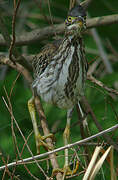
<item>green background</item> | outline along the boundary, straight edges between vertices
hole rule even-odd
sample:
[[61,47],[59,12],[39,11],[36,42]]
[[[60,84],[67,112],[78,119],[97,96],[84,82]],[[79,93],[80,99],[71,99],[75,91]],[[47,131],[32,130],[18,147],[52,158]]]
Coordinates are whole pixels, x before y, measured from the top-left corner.
[[[10,162],[14,161],[18,158],[19,159],[17,151],[14,144],[13,139],[11,127],[11,120],[10,115],[4,103],[3,98],[8,102],[4,88],[9,95],[14,82],[18,75],[18,72],[7,66],[4,77],[3,75],[2,77],[3,67],[0,70],[1,79],[0,84],[0,151],[2,152],[2,156],[0,156],[0,166],[4,164],[2,158],[3,156],[6,161]],[[118,123],[118,100],[115,95],[112,99],[105,91],[87,80],[86,86],[86,90],[85,94],[97,118],[103,129],[106,129]],[[39,16],[44,14],[45,16],[50,17],[49,8],[47,3],[43,1],[42,5],[40,0],[37,6],[37,1],[31,1],[25,0],[21,2],[19,12],[17,17],[16,26],[16,34],[17,36],[25,32],[29,32],[34,29],[44,27],[52,24],[44,19],[46,18],[38,18]],[[11,97],[11,102],[14,116],[22,132],[26,138],[32,131],[32,125],[29,114],[27,106],[28,101],[32,95],[29,87],[27,83],[24,78],[20,75],[14,86],[13,91]],[[106,70],[103,63],[100,57],[100,65],[96,68],[98,73],[94,73],[97,79],[103,81],[107,86],[118,89],[118,56],[114,56],[114,55],[107,46],[107,40],[109,40],[116,51],[118,50],[118,24],[114,24],[96,28],[98,32],[103,44],[104,48],[108,55],[113,55],[115,60],[110,60],[113,70],[112,74],[104,73],[102,72]],[[51,131],[56,123],[58,123],[57,128],[57,132],[55,135],[56,140],[55,144],[55,148],[63,146],[63,129],[66,124],[66,111],[47,104],[42,101],[44,109],[48,122],[49,127]],[[100,0],[98,1],[93,1],[90,6],[88,10],[90,16],[94,17],[115,14],[117,14],[118,1],[116,0],[112,1]],[[65,0],[51,0],[50,3],[51,12],[54,24],[64,22],[68,9],[69,5],[69,1]],[[26,46],[21,47],[17,47],[18,51],[22,53],[26,51],[28,55],[38,53],[44,45],[52,41],[53,39],[52,37],[48,37],[46,40],[37,42]],[[5,1],[1,2],[0,6],[4,15],[5,23],[10,34],[11,32],[11,22],[12,18],[13,6],[12,1]],[[30,179],[34,179],[27,172],[23,166],[15,167],[15,173],[13,168],[10,168],[10,172],[13,173],[21,179],[25,180]],[[97,47],[90,33],[85,34],[84,38],[86,49],[90,49],[98,51]],[[79,124],[71,128],[71,138],[70,143],[75,142],[81,139],[80,130]],[[96,178],[97,179],[110,179],[110,169],[108,163],[105,164],[102,169]],[[27,166],[32,174],[41,179],[46,179],[35,164],[29,164]],[[17,145],[20,151],[23,149],[24,141],[17,128],[14,123],[14,130],[16,135],[17,141]],[[92,135],[98,132],[98,131],[91,117],[89,115],[88,119],[88,123],[90,134]],[[36,150],[35,145],[34,136],[32,133],[27,142],[35,156],[36,154]],[[100,55],[86,52],[87,58],[91,65],[91,61]],[[85,165],[84,159],[81,155],[84,150],[82,146],[78,152],[82,164]],[[25,146],[22,156],[22,158],[26,158],[30,156],[30,154]],[[118,168],[118,158],[116,150],[114,153],[114,160],[115,168]],[[64,161],[64,157],[59,156],[58,160],[60,167],[63,167]],[[117,131],[112,135],[112,139],[117,143],[118,137],[118,132]],[[75,110],[72,119],[72,123],[77,122],[77,114]],[[45,160],[44,162],[40,162],[40,164],[45,171],[46,172],[47,165]],[[0,46],[0,51],[3,52],[8,53],[8,48]],[[88,148],[92,154],[96,146],[93,146]],[[50,167],[47,175],[51,175],[52,170],[50,165]],[[82,175],[71,179],[82,179]],[[4,179],[12,179],[6,174]],[[0,173],[0,180],[3,175],[3,170]],[[64,155],[64,152],[59,152],[58,155]],[[42,147],[41,153],[46,152]],[[38,5],[42,6],[42,11],[41,11]],[[100,140],[102,143],[103,139],[101,136]],[[99,71],[100,67],[104,69]],[[70,154],[74,152],[71,149]],[[81,165],[79,171],[82,171]],[[94,142],[98,142],[97,138]],[[40,125],[39,119],[38,124]],[[24,21],[22,23],[19,21]],[[107,148],[108,146],[104,147]]]

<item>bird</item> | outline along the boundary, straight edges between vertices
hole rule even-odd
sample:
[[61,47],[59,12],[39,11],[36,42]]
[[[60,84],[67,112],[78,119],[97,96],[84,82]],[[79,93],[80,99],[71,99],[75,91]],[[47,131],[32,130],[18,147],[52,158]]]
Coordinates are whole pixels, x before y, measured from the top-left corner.
[[[67,121],[65,129],[63,135],[64,141],[64,145],[67,145],[69,143],[70,131],[70,123],[74,106],[78,104],[84,94],[85,85],[87,73],[88,65],[85,53],[85,49],[83,39],[83,33],[86,29],[86,11],[81,5],[77,5],[69,10],[65,22],[65,29],[64,38],[56,40],[49,44],[47,44],[39,54],[34,55],[32,64],[34,73],[34,79],[32,87],[36,89],[37,94],[47,103],[52,104],[62,109],[67,109]],[[40,135],[37,125],[35,115],[33,114],[33,110],[34,106],[32,105],[33,99],[28,100],[28,106],[33,124],[37,147],[40,145],[44,145],[47,149],[48,147],[45,141],[45,137]],[[65,149],[65,161],[64,168],[66,172],[70,171],[69,164],[68,153],[68,149]],[[46,137],[52,137],[52,134],[48,134],[50,135]],[[39,138],[37,141],[37,137]]]

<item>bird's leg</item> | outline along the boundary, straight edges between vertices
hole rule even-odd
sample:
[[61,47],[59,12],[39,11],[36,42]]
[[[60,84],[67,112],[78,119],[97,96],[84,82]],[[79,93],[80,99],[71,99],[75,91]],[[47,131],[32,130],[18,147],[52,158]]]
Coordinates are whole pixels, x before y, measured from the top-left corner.
[[[69,144],[70,136],[70,124],[72,116],[73,108],[71,110],[70,108],[67,112],[67,120],[66,127],[63,134],[64,144],[64,145],[68,145]],[[64,171],[64,175],[62,176],[64,176],[69,173],[71,173],[71,171],[69,165],[68,153],[68,149],[65,149],[65,158]]]
[[[68,175],[72,175],[76,173],[78,169],[79,165],[79,163],[77,160],[75,169],[71,170],[69,166],[68,150],[69,149],[65,149],[65,162],[63,170],[63,180],[64,180],[65,176]],[[70,124],[72,116],[73,108],[67,111],[67,120],[66,127],[63,134],[64,144],[64,145],[68,145],[70,140]]]
[[[58,168],[53,170],[52,177],[59,172],[60,172],[64,175],[63,176],[62,180],[64,180],[65,176],[67,175],[71,175],[76,173],[78,169],[79,163],[77,160],[76,166],[74,170],[71,170],[69,166],[69,165],[68,150],[69,149],[65,149],[65,163],[63,169]],[[68,145],[69,144],[70,136],[70,124],[72,116],[73,108],[71,110],[70,108],[67,112],[67,120],[66,127],[63,134],[64,144],[64,145]]]
[[[67,120],[66,127],[63,134],[64,144],[65,145],[69,144],[70,134],[70,124],[72,115],[73,109],[69,110],[67,112]],[[63,166],[68,167],[68,149],[65,149],[65,165]]]
[[[59,172],[63,173],[63,179],[61,180],[65,180],[64,179],[66,175],[71,175],[72,173],[71,168],[70,170],[69,165],[68,160],[69,162],[68,155],[68,149],[65,149],[65,163],[63,169],[58,168],[53,170],[52,176],[53,176]],[[65,129],[63,134],[64,144],[65,145],[67,145],[69,143],[70,133],[70,123],[72,115],[73,109],[74,108],[70,109],[67,111],[67,121]]]
[[40,132],[39,132],[36,118],[36,114],[34,101],[34,97],[32,97],[28,102],[28,107],[32,122],[34,131],[35,139],[36,143],[37,153],[40,153],[40,146],[43,146],[47,149],[52,150],[52,148],[48,146],[46,142],[43,141],[48,138],[53,138],[53,134],[49,134],[46,136],[41,136]]

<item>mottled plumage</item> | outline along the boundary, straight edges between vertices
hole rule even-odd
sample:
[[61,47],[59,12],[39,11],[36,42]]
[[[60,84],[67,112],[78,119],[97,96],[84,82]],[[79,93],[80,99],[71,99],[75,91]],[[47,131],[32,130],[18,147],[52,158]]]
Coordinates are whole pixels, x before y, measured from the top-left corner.
[[[84,47],[82,39],[81,34],[82,29],[80,28],[74,27],[74,23],[71,23],[72,27],[72,29],[69,22],[67,25],[67,19],[66,21],[66,30],[64,38],[61,40],[54,41],[52,44],[48,44],[42,51],[42,52],[34,57],[34,61],[33,65],[35,74],[35,79],[33,83],[33,87],[36,87],[38,95],[42,97],[44,101],[55,105],[61,108],[71,109],[78,101],[80,99],[84,92],[84,85],[86,77],[87,65],[87,60],[86,62]],[[85,17],[85,13],[81,9],[79,17],[80,19]],[[69,13],[70,16],[74,11],[75,16],[77,13],[75,8],[73,12],[72,9]],[[83,13],[83,17],[80,17],[81,13]]]

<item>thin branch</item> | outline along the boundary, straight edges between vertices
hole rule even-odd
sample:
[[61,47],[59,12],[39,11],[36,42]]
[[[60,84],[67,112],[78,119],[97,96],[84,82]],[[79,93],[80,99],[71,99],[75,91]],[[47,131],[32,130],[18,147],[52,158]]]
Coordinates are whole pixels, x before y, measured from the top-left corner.
[[114,89],[108,87],[100,81],[95,78],[91,75],[88,75],[87,78],[89,80],[95,84],[101,87],[107,91],[109,93],[110,93],[114,94],[118,96],[118,91]]
[[[18,165],[20,165],[23,161],[23,163],[28,162],[35,159],[39,159],[47,156],[54,153],[61,151],[65,149],[69,149],[74,146],[79,145],[83,143],[87,142],[101,136],[105,135],[105,134],[113,131],[118,128],[118,124],[115,124],[117,125],[111,127],[96,134],[84,139],[71,144],[69,144],[65,146],[58,148],[52,151],[47,152],[39,155],[33,156],[35,157],[31,157],[21,160],[20,160],[16,162],[14,162],[7,164],[7,168],[12,167]],[[6,166],[1,166],[0,169],[1,170],[5,169]]]
[[[8,94],[5,88],[3,89],[5,89],[5,93],[8,101],[8,105],[6,104],[8,108],[8,109],[11,113],[9,114],[12,114],[11,117],[11,125],[12,133],[13,141],[15,146],[15,150],[16,152],[16,148],[20,159],[22,159],[22,152],[21,154],[17,144],[17,141],[14,129],[13,124],[14,126],[14,117],[13,119],[14,116],[13,115],[12,105],[10,101],[11,96],[13,91],[14,86],[20,74],[18,74],[18,75],[14,82],[13,83],[13,84],[10,91],[10,96],[8,96]],[[36,180],[38,180],[38,178],[33,175],[24,163],[24,167],[26,170],[31,176],[32,177]],[[27,141],[26,139],[25,144],[27,147],[27,143],[26,145]],[[15,172],[15,170],[16,166],[14,169],[14,174]],[[17,153],[16,155],[16,160],[17,158]],[[12,175],[13,177],[13,172]]]
[[6,173],[6,171],[11,179],[11,174],[8,168],[7,169],[7,165],[9,160],[9,155],[7,158],[7,163],[5,160],[3,156],[2,155],[2,160],[5,165],[5,168],[3,173],[2,180],[4,180],[4,178]]
[[12,55],[13,54],[13,50],[15,45],[15,39],[16,41],[15,34],[15,27],[16,21],[16,17],[20,4],[21,0],[18,0],[17,5],[15,0],[14,2],[14,12],[12,22],[12,39],[11,44],[9,50],[9,59],[14,62],[14,59]]
[[20,74],[19,72],[15,80],[13,81],[11,89],[9,95],[10,100],[12,95],[12,94],[17,81],[20,76]]
[[[17,142],[15,133],[14,128],[14,122],[12,116],[11,117],[11,126],[12,136],[14,147],[14,151],[16,155],[16,162],[18,159],[16,149],[18,150]],[[6,88],[4,86],[4,90],[8,101],[8,103],[7,107],[9,107],[9,111],[13,112],[12,111],[12,106],[10,102],[9,104],[10,99],[7,92]],[[12,173],[12,177],[14,175],[16,167],[15,166]],[[5,100],[4,101],[6,104]],[[19,158],[21,158],[20,156]]]
[[[13,119],[14,122],[22,137],[25,143],[28,150],[36,164],[39,168],[41,171],[45,176],[45,177],[49,178],[48,177],[45,173],[45,172],[36,160],[35,158],[34,160],[34,156],[28,144],[27,143],[27,142],[18,124],[15,118],[13,113],[10,108],[12,106],[10,101],[9,97],[7,97],[8,99],[8,103],[9,103],[8,105],[3,97],[3,99],[6,106],[10,114],[12,119]],[[16,165],[17,163],[19,161],[16,161]],[[27,170],[29,169],[25,166]],[[21,161],[23,162],[22,158]],[[6,164],[5,168],[7,166]],[[38,180],[38,178],[36,179]],[[31,173],[30,174],[31,176]]]

